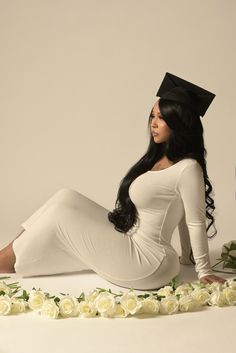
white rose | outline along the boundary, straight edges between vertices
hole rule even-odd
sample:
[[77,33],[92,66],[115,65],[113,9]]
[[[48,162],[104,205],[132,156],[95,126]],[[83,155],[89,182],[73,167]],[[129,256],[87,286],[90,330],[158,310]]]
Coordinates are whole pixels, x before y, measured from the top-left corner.
[[72,296],[67,295],[63,297],[58,304],[61,316],[66,317],[70,317],[77,316],[79,312],[79,304],[77,298],[73,296]]
[[231,250],[230,252],[229,250],[229,255],[235,257],[236,260],[236,250]]
[[160,306],[160,313],[163,314],[173,314],[178,312],[179,308],[179,303],[177,299],[174,295],[170,295],[169,297],[163,298],[161,299]]
[[182,296],[190,294],[192,291],[193,290],[190,284],[186,283],[187,284],[183,284],[177,287],[175,291],[175,295],[180,295]]
[[115,299],[113,295],[111,293],[107,292],[101,292],[96,298],[94,303],[95,303],[96,308],[101,315],[101,316],[105,316],[109,315],[110,312],[112,312],[115,306]]
[[121,296],[120,299],[120,303],[121,305],[129,314],[134,315],[140,309],[142,305],[140,300],[139,299],[136,294],[131,291],[129,291]]
[[191,282],[191,286],[193,287],[193,291],[195,289],[200,289],[205,288],[205,284],[198,281],[194,282]]
[[163,286],[165,287],[161,288],[156,292],[158,296],[166,296],[166,297],[171,295],[172,293],[173,295],[173,288],[170,286]]
[[229,248],[231,247],[231,244],[235,244],[236,246],[236,241],[234,240],[232,240],[227,243],[223,244],[222,250],[223,252],[227,252],[228,250],[227,251],[226,247]]
[[228,280],[224,283],[226,288],[227,287],[227,283],[229,287],[236,290],[236,281],[232,280],[234,279],[230,279]]
[[114,307],[113,310],[109,312],[109,317],[125,318],[126,317],[129,315],[129,312],[122,307],[121,304],[116,302]]
[[29,296],[28,305],[30,309],[37,311],[41,308],[46,298],[45,293],[39,290],[34,290],[34,289],[30,291]]
[[95,301],[97,297],[100,293],[100,291],[96,289],[95,290],[91,290],[88,295],[85,295],[85,300],[91,302],[95,302]]
[[209,305],[214,306],[218,306],[220,307],[225,305],[226,303],[225,295],[220,290],[216,290],[211,293],[210,298],[208,302]]
[[179,310],[183,312],[190,311],[192,311],[198,308],[199,308],[200,305],[199,302],[192,297],[191,294],[188,295],[180,297],[179,302]]
[[236,303],[236,290],[232,288],[228,287],[229,288],[224,288],[223,291],[223,295],[224,293],[226,303],[230,305],[235,305]]
[[146,298],[141,301],[142,306],[139,311],[138,313],[148,313],[155,314],[159,313],[160,307],[160,303],[155,297],[151,295],[152,296],[150,296]]
[[4,281],[0,281],[0,293],[2,291],[6,294],[10,294],[11,292],[11,288],[9,286],[8,287]]
[[48,299],[46,300],[45,300],[39,312],[43,317],[55,319],[58,317],[59,313],[59,308],[53,299]]
[[10,313],[11,309],[11,300],[9,296],[7,295],[1,295],[0,298],[0,315],[6,315]]
[[14,314],[25,312],[26,306],[27,306],[26,302],[22,299],[15,298],[11,298],[11,313]]
[[192,291],[191,296],[201,305],[203,305],[207,304],[208,300],[210,299],[210,295],[207,289],[205,288],[196,288]]
[[223,287],[223,283],[217,282],[213,282],[210,284],[211,283],[206,283],[205,286],[207,290],[211,292],[218,291],[223,291],[221,290],[225,287]]
[[80,316],[84,318],[95,317],[97,313],[97,310],[95,304],[94,306],[94,302],[91,302],[87,300],[79,302],[79,306]]
[[228,253],[228,249],[230,249],[231,245],[231,244],[235,244],[235,241],[233,240],[231,240],[227,243],[223,244],[222,249],[222,253],[226,253],[227,254]]

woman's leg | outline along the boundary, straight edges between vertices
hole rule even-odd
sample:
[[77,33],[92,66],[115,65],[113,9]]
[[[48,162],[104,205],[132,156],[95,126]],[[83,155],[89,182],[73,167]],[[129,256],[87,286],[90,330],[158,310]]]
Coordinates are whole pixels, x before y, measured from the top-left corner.
[[80,224],[84,217],[83,213],[79,209],[74,207],[76,200],[78,205],[83,210],[86,205],[81,202],[82,198],[76,194],[71,195],[71,203],[60,202],[51,205],[19,238],[14,240],[12,247],[16,258],[14,266],[15,271],[19,276],[25,277],[59,274],[77,271],[91,270],[90,266],[82,261],[75,251],[73,242],[70,236],[70,224],[76,217],[76,224],[78,224],[77,232],[74,237],[80,236]]
[[76,198],[75,199],[78,197],[79,192],[75,191],[76,190],[65,188],[61,188],[63,189],[60,189],[56,192],[45,202],[28,218],[20,225],[25,229],[28,229],[40,216],[49,208],[52,204],[59,203],[67,203],[71,204],[73,195],[78,195],[74,197]]
[[16,260],[12,245],[15,239],[16,239],[27,229],[54,203],[68,202],[69,201],[71,196],[71,191],[73,194],[74,190],[63,188],[61,189],[60,189],[54,194],[38,209],[23,223],[21,224],[24,229],[20,232],[20,234],[10,243],[7,246],[0,250],[0,273],[2,273],[15,272],[14,265]]
[[14,273],[15,271],[14,266],[16,258],[12,247],[13,241],[21,235],[25,230],[24,228],[17,237],[10,243],[7,246],[0,250],[0,273]]
[[[88,209],[88,213],[90,210],[91,204],[94,204],[95,202],[91,200],[84,195],[74,190],[65,188],[61,189],[57,192],[48,200],[32,215],[22,224],[21,224],[24,229],[21,232],[13,241],[0,251],[0,273],[16,272],[14,266],[16,262],[16,258],[15,253],[13,249],[13,244],[16,239],[25,231],[29,231],[34,224],[36,222],[47,213],[53,205],[57,206],[58,205],[62,206],[65,205],[72,207],[81,207],[81,211]],[[45,226],[48,234],[50,229],[48,229],[52,226],[52,222],[49,220]],[[88,268],[81,262],[81,268],[86,269]],[[79,260],[76,259],[76,263],[78,263],[78,269],[79,267]],[[44,228],[42,232],[43,235]],[[38,236],[41,237],[41,234]]]

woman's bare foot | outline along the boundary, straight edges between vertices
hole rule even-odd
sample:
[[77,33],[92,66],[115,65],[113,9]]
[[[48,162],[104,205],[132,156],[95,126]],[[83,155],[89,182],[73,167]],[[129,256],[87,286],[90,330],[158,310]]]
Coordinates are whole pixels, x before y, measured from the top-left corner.
[[0,252],[0,273],[11,273],[15,272],[14,266],[16,258],[13,250],[12,245],[13,242],[12,241],[9,245],[2,250]]
[[[0,273],[15,273],[15,269],[14,266],[16,259],[15,254],[12,247],[14,240],[13,241],[1,250],[0,251]],[[20,232],[20,233],[15,239],[19,237],[24,231],[25,229]]]

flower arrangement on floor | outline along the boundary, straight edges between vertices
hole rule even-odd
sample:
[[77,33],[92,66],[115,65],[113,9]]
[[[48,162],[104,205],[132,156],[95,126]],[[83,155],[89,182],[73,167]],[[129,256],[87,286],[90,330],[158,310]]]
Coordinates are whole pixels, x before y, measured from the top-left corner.
[[[211,267],[212,269],[216,266],[217,266],[216,269],[213,270],[217,272],[232,273],[236,273],[236,240],[232,240],[227,243],[223,244],[220,258],[216,259],[217,260],[221,260],[215,264],[215,265]],[[222,264],[222,267],[219,266],[219,264]]]
[[115,318],[124,318],[141,314],[149,314],[153,315],[164,314],[174,314],[179,312],[194,311],[203,306],[217,306],[219,307],[236,305],[236,277],[228,280],[223,284],[215,281],[211,284],[204,284],[199,281],[185,283],[178,285],[178,277],[176,275],[168,285],[164,286],[156,291],[148,291],[138,295],[134,293],[136,292],[131,288],[125,293],[120,290],[120,294],[113,293],[110,289],[97,288],[91,291],[86,295],[83,291],[78,298],[68,294],[60,293],[62,297],[54,296],[35,288],[28,292],[20,287],[19,282],[10,283],[8,284],[4,281],[12,277],[0,277],[0,315],[6,315],[22,313],[33,311],[39,313],[42,317],[54,319],[61,318],[77,317],[84,318],[98,317]]

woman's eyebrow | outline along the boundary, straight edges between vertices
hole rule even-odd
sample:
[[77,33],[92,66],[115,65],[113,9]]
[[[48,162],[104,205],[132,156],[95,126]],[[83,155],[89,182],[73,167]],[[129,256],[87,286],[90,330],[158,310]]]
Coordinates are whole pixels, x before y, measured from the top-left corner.
[[154,111],[154,107],[151,111],[151,114],[155,115]]
[[[154,112],[154,107],[151,111],[151,114],[155,115]],[[162,116],[161,115],[158,111],[157,114],[158,116]]]

